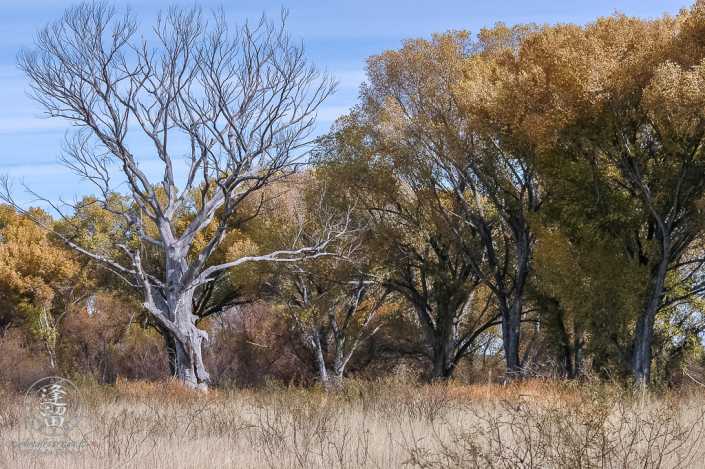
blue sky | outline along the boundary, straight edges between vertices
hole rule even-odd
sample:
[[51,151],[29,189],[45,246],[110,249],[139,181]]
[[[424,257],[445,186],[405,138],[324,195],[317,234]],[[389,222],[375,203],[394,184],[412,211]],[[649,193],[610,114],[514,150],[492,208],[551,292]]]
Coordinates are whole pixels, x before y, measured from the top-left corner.
[[[264,12],[275,19],[283,6],[289,9],[287,28],[291,36],[304,40],[307,58],[320,68],[327,69],[340,80],[339,91],[320,108],[316,134],[324,133],[333,121],[355,104],[359,86],[364,80],[365,58],[385,50],[397,49],[405,38],[428,38],[434,33],[454,29],[465,29],[476,33],[483,27],[491,27],[497,20],[509,25],[520,23],[587,23],[600,16],[609,16],[617,10],[631,16],[658,17],[664,13],[677,14],[680,8],[691,5],[683,0],[602,0],[571,2],[562,1],[472,0],[401,1],[365,0],[281,1],[199,2],[205,11],[223,5],[229,22],[241,24],[246,18],[257,19]],[[59,17],[74,2],[58,0],[0,0],[0,173],[8,173],[18,180],[24,177],[25,182],[39,193],[55,201],[60,195],[69,200],[94,192],[88,183],[80,183],[70,171],[56,163],[64,136],[69,127],[59,119],[42,119],[42,108],[25,96],[28,80],[16,67],[16,56],[21,47],[31,47],[38,28]],[[166,9],[174,1],[129,2],[145,29],[153,24],[159,10]],[[16,199],[27,204],[32,200],[15,184]],[[115,1],[117,12],[123,12],[128,2]],[[157,167],[147,155],[142,161],[146,168]]]

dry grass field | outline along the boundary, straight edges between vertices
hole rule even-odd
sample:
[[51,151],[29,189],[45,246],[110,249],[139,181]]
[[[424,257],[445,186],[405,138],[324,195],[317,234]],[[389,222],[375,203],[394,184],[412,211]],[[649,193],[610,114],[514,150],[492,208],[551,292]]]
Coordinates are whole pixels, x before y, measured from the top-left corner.
[[630,393],[611,385],[588,383],[581,386],[548,382],[526,382],[509,386],[415,385],[399,376],[382,383],[347,382],[335,393],[324,393],[320,388],[270,387],[259,389],[210,391],[207,395],[192,392],[173,384],[123,383],[109,387],[77,382],[85,398],[85,415],[79,427],[66,436],[46,440],[84,442],[88,445],[84,455],[27,455],[17,442],[42,441],[41,435],[31,432],[22,415],[22,394],[0,390],[0,467],[5,468],[358,468],[388,468],[411,467],[434,468],[705,468],[703,437],[705,393],[699,389],[672,391],[666,394]]

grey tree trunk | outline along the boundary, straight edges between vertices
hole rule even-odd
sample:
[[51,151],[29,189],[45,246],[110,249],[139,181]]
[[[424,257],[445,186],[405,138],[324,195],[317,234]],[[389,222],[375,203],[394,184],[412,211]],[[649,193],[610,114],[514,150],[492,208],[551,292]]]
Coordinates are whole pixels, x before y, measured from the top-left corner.
[[187,294],[182,294],[181,301],[178,301],[174,311],[174,321],[180,329],[185,340],[176,340],[176,365],[178,378],[187,386],[192,388],[203,387],[210,381],[210,377],[203,364],[202,355],[202,344],[203,340],[208,338],[206,332],[197,328],[195,324],[197,317],[191,313],[191,301],[192,295]]
[[342,349],[339,352],[337,348],[336,351],[333,363],[333,376],[337,384],[341,383],[345,370],[345,368],[352,354],[351,352],[348,356],[343,356]]
[[[319,378],[327,389],[331,380],[335,386],[340,384],[350,359],[369,328],[379,309],[385,302],[388,296],[388,291],[382,291],[379,297],[372,293],[378,289],[369,281],[350,281],[344,276],[340,281],[332,282],[313,276],[305,276],[293,273],[295,288],[290,291],[285,288],[281,292],[286,298],[292,316],[303,337],[304,345],[313,351]],[[325,314],[300,316],[299,311],[304,310],[313,311],[325,309]],[[332,367],[327,367],[326,356],[332,347]],[[358,330],[350,329],[353,322],[359,326]],[[374,335],[380,327],[371,330],[368,335]],[[364,302],[372,302],[367,307],[363,307]],[[341,283],[347,287],[341,289]],[[329,303],[331,297],[336,299]]]
[[325,386],[328,382],[328,374],[322,347],[320,334],[316,330],[311,336],[311,341],[314,351],[318,372],[319,378],[321,382]]
[[335,329],[337,329],[337,322],[334,322],[335,326],[333,334],[335,343],[334,346],[335,347],[333,361],[332,375],[335,387],[341,384],[346,367],[357,345],[357,343],[351,345],[346,354],[346,346],[347,338],[340,330],[336,333]]

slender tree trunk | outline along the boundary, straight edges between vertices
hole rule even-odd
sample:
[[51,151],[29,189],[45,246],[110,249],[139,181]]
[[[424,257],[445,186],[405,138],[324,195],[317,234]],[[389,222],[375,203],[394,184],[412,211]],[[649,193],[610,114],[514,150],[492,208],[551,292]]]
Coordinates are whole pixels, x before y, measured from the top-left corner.
[[353,346],[345,355],[345,337],[340,340],[336,340],[335,349],[335,354],[333,364],[333,377],[336,385],[339,385],[342,381],[343,376],[347,365],[354,351]]
[[334,359],[333,367],[332,380],[334,386],[337,387],[341,385],[344,373],[348,360],[340,353],[336,349],[336,355]]
[[333,378],[338,384],[342,379],[347,362],[342,356],[342,354],[338,354],[336,350],[336,354],[333,365]]
[[347,330],[348,318],[344,324],[343,330],[340,329],[335,314],[335,310],[331,309],[328,316],[331,327],[334,344],[333,371],[333,380],[336,387],[341,384],[345,368],[355,348],[355,342],[352,346],[346,356],[345,352],[345,345],[347,341],[344,330],[345,332]]
[[570,337],[565,326],[563,310],[558,306],[556,301],[556,308],[555,325],[560,335],[559,358],[560,362],[564,366],[566,373],[567,379],[575,379],[575,369],[573,366],[573,361]]
[[324,358],[320,335],[316,330],[312,335],[311,339],[312,341],[320,381],[324,384],[324,387],[328,382],[328,375]]
[[164,339],[166,349],[168,358],[168,363],[171,376],[177,376],[177,369],[176,365],[177,361],[177,354],[176,343],[173,334],[169,331],[167,329],[161,328],[161,332]]
[[49,321],[49,315],[47,312],[46,308],[42,308],[39,319],[41,335],[50,360],[50,365],[53,370],[57,367],[56,356],[56,336],[57,338],[56,324]]
[[580,327],[576,324],[574,324],[574,341],[573,345],[574,359],[574,377],[579,378],[584,375],[585,372],[584,359],[582,351],[585,342],[584,333]]

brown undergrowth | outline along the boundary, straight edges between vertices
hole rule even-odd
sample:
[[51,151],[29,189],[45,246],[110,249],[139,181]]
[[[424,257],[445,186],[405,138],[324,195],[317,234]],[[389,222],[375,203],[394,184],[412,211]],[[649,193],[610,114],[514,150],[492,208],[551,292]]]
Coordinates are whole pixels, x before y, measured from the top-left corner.
[[177,383],[118,382],[113,386],[98,385],[90,380],[76,380],[85,398],[85,415],[78,428],[63,437],[47,437],[47,441],[86,442],[84,455],[28,454],[20,442],[42,442],[45,438],[29,429],[22,414],[22,395],[8,390],[0,390],[0,467],[7,468],[217,468],[387,468],[410,467],[433,468],[698,468],[705,459],[702,442],[705,405],[705,391],[696,387],[661,393],[632,391],[622,387],[595,382],[584,383],[524,382],[506,386],[441,384],[424,386],[402,376],[375,383],[347,381],[334,391],[276,385],[253,389],[224,388],[204,394],[185,389]]

